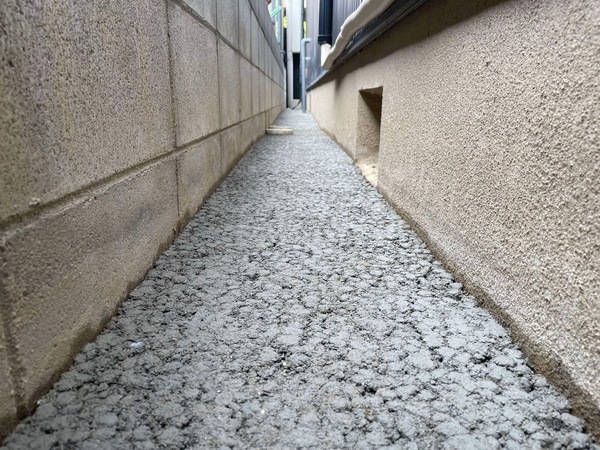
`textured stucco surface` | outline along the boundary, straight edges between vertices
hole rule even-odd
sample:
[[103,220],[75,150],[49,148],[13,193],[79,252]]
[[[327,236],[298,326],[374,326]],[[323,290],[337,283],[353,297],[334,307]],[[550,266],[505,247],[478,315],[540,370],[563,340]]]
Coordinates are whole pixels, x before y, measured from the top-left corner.
[[[0,329],[0,386],[0,438],[27,412],[35,406],[35,401],[70,363],[74,353],[95,336],[166,245],[209,196],[251,142],[263,135],[266,123],[272,121],[283,108],[281,102],[268,109],[252,108],[252,70],[257,70],[256,89],[266,94],[265,83],[272,81],[248,62],[241,73],[239,48],[225,44],[218,33],[228,33],[224,24],[218,31],[216,1],[183,0],[124,2],[6,1],[0,9],[0,181]],[[221,125],[220,89],[229,89],[232,83],[238,84],[224,109],[227,125]],[[256,44],[267,47],[275,32],[267,27]],[[258,26],[254,12],[266,8],[264,1],[244,8]],[[218,40],[227,65],[219,78]],[[279,70],[270,75],[280,92],[284,74]],[[242,74],[249,80],[242,100],[240,82]],[[227,145],[223,152],[221,131],[228,126],[223,138]],[[245,123],[240,122],[240,111],[244,111]]]
[[556,0],[536,3],[521,1],[458,2],[431,1],[334,73],[310,93],[312,111],[322,127],[355,157],[356,102],[359,90],[381,84],[384,94],[378,181],[380,191],[418,228],[435,250],[486,304],[508,323],[535,365],[550,377],[571,398],[578,413],[584,415],[595,434],[600,435],[600,221],[598,112],[600,3],[580,0],[565,3]]
[[169,18],[172,55],[172,64],[175,118],[177,146],[200,138],[220,128],[219,85],[217,58],[217,41],[214,33],[197,22],[178,5],[171,1],[169,9]]
[[[12,378],[10,372],[9,356],[7,351],[6,338],[3,327],[4,317],[8,312],[3,308],[0,312],[0,436],[4,436],[10,429],[14,425],[17,414],[16,405],[13,393]],[[0,291],[0,294],[5,295],[5,294]]]
[[43,2],[5,0],[0,9],[0,146],[0,220],[31,210],[40,203],[47,203],[145,160],[165,153],[172,147],[172,128],[165,2],[154,0],[115,0],[109,8],[96,1],[66,2],[52,0]]
[[344,77],[322,86],[310,92],[310,99],[308,103],[311,107],[311,111],[317,120],[320,126],[345,150],[355,159],[356,137],[357,132],[356,127],[357,119],[358,93],[356,90],[356,73],[347,73]]

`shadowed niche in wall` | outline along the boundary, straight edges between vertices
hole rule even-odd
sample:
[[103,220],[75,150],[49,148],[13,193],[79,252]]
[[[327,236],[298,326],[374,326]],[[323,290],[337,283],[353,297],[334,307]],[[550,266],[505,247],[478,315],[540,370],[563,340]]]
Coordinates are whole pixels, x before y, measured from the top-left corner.
[[355,157],[357,165],[365,177],[372,185],[377,186],[378,170],[378,163],[382,109],[383,87],[378,87],[359,91],[357,122],[357,145]]

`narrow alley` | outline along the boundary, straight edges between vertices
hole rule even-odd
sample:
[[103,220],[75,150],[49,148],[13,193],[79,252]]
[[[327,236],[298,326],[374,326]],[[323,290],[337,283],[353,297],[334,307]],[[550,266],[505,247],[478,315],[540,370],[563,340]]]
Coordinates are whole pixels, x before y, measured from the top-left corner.
[[228,448],[451,448],[461,449],[526,448],[596,448],[565,400],[542,376],[534,373],[504,328],[470,298],[433,257],[423,243],[364,179],[349,157],[319,129],[310,115],[287,110],[276,123],[295,127],[294,136],[265,136],[251,150],[157,262],[103,333],[77,356],[75,364],[40,402],[34,415],[24,420],[5,441],[5,449],[81,449]]

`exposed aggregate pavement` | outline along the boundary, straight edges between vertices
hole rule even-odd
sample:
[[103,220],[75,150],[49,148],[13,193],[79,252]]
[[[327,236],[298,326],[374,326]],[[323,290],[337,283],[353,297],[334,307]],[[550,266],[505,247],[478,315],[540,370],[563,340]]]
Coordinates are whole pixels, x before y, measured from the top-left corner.
[[294,136],[267,136],[257,143],[160,259],[101,335],[78,355],[73,366],[41,401],[35,415],[23,421],[4,443],[6,449],[33,449],[278,448],[518,449],[553,448],[597,448],[567,403],[543,377],[534,373],[503,327],[473,301],[431,255],[424,244],[371,187],[336,144],[323,134],[309,115],[286,111],[277,122],[295,127]]

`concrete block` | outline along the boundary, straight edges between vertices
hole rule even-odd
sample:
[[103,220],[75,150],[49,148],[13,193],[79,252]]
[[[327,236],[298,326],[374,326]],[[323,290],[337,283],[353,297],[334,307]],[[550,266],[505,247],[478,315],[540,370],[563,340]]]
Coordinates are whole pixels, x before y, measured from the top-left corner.
[[217,26],[217,0],[183,0],[186,4],[192,8],[201,18],[205,20],[211,25],[216,28]]
[[241,125],[237,125],[221,132],[221,145],[222,165],[225,173],[229,171],[238,160],[243,152],[242,141]]
[[134,165],[169,151],[173,148],[173,138],[165,8],[164,2],[149,0],[113,0],[109,9],[94,0],[82,0],[78,2],[31,2],[21,8],[14,2],[2,2],[0,9],[0,61],[0,174],[0,220],[28,211],[33,206],[55,200]]
[[268,30],[269,24],[270,19],[268,17],[269,15],[267,6],[266,2],[259,2],[259,4],[257,14],[257,18],[262,29],[264,30]]
[[277,78],[276,77],[276,72],[275,67],[276,69],[276,62],[273,53],[269,50],[267,54],[267,65],[268,75],[273,79]]
[[269,109],[273,107],[272,100],[272,81],[265,75],[265,109]]
[[266,84],[266,80],[267,80],[265,75],[263,72],[259,72],[259,80],[260,78],[259,87],[259,108],[261,112],[265,111],[267,102],[266,101],[266,90],[267,92]]
[[265,70],[265,54],[267,50],[267,44],[264,38],[264,37],[263,33],[259,34],[259,57],[257,65],[263,72],[267,72]]
[[252,50],[252,55],[251,59],[253,64],[258,66],[259,62],[259,47],[261,40],[262,32],[259,25],[256,17],[252,13],[251,18],[251,27],[252,47],[251,52]]
[[250,119],[245,121],[241,125],[241,142],[243,150],[247,149],[255,143],[259,138],[263,136],[265,132],[265,128],[264,119],[261,115],[257,115]]
[[261,6],[262,0],[251,0],[251,5],[253,9],[255,15],[258,16],[259,12],[259,7]]
[[241,115],[240,119],[244,120],[252,116],[252,67],[250,63],[241,57],[240,62],[240,72],[241,94],[241,100],[240,104],[241,110]]
[[279,44],[277,40],[277,37],[274,31],[271,36],[271,45],[272,53],[276,56],[279,51]]
[[275,65],[275,78],[280,86],[283,86],[284,78],[284,73],[279,64],[280,61],[279,56],[276,58]]
[[216,37],[213,32],[203,26],[180,7],[171,1],[169,10],[170,32],[172,51],[172,66],[177,145],[179,146],[202,137],[219,129],[219,105]]
[[274,107],[278,105],[278,101],[279,89],[276,83],[272,81],[271,82],[271,107]]
[[252,54],[252,26],[251,17],[253,13],[250,4],[247,0],[239,0],[239,49],[242,54],[248,58],[251,58]]
[[284,109],[286,105],[285,106],[286,98],[285,91],[284,89],[280,87],[280,90],[279,105]]
[[194,145],[187,151],[177,158],[178,172],[177,170],[178,179],[179,203],[180,219],[186,222],[193,216],[208,197],[219,181],[223,172],[220,142],[219,136],[215,136],[206,140]]
[[241,123],[241,143],[243,150],[248,148],[255,142],[256,134],[254,128],[254,124],[252,118]]
[[274,44],[276,43],[276,39],[274,31],[274,28],[272,34],[270,31],[266,33],[267,40],[268,46],[271,50],[270,49],[271,54],[273,51],[272,49]]
[[279,76],[281,71],[278,65],[277,56],[278,55],[274,55],[273,60],[273,77],[279,84]]
[[257,117],[256,118],[256,128],[259,132],[260,133],[260,137],[264,136],[266,127],[267,127],[266,120],[264,114]]
[[252,66],[252,110],[253,116],[261,112],[260,105],[260,87],[261,73],[256,66]]
[[271,125],[274,122],[278,115],[278,113],[275,108],[270,108],[272,109],[269,109],[265,112],[266,116],[266,120],[267,126]]
[[71,363],[71,359],[85,343],[93,339],[103,326],[114,314],[118,305],[125,297],[130,289],[141,280],[158,255],[171,241],[177,222],[177,202],[175,160],[169,160],[146,169],[77,201],[0,236],[3,246],[0,258],[6,292],[6,300],[10,305],[14,318],[12,329],[22,367],[21,379],[25,402],[31,410],[37,399]]
[[266,123],[266,119],[264,114],[259,114],[250,119],[252,120],[254,132],[256,137],[255,138],[255,142],[265,135]]
[[[7,351],[6,341],[2,325],[7,318],[1,316],[8,312],[0,310],[0,442],[8,433],[16,423],[17,412],[11,379],[9,361]],[[0,285],[0,293],[3,293],[3,289]]]
[[217,5],[217,28],[219,32],[234,48],[238,48],[239,42],[239,35],[238,0],[218,0]]
[[240,102],[241,92],[240,69],[240,58],[238,53],[219,39],[218,65],[219,71],[219,86],[220,104],[221,126],[223,128],[240,121]]

